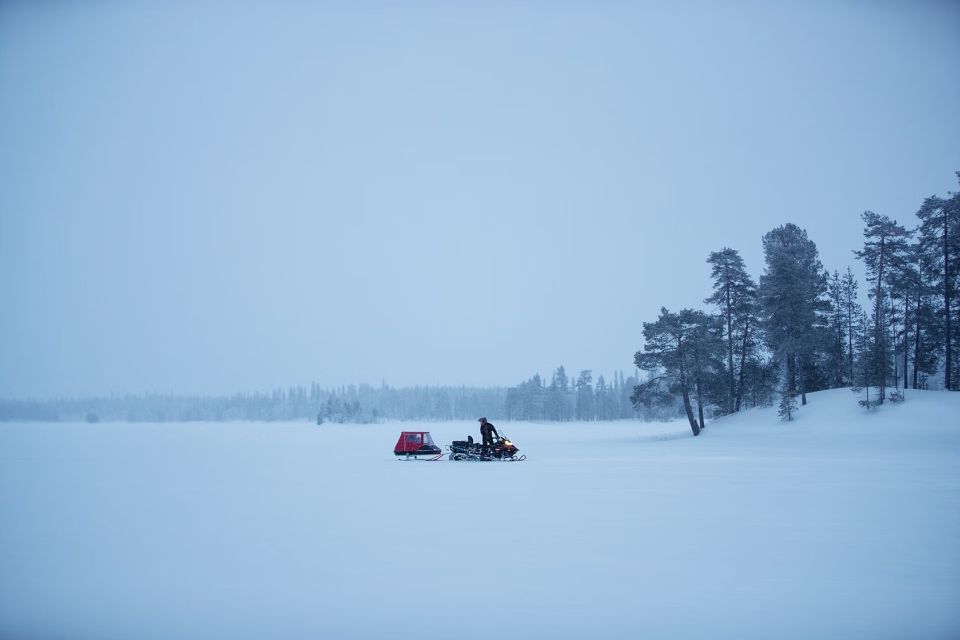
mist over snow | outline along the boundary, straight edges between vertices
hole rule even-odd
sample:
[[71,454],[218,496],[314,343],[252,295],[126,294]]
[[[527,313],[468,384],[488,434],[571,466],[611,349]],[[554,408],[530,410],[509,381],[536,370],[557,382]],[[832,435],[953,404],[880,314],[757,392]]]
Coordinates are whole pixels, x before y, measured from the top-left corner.
[[508,385],[557,367],[628,373],[642,339],[640,323],[666,307],[699,306],[710,284],[706,256],[724,246],[739,248],[755,280],[761,271],[760,236],[787,221],[808,230],[829,270],[853,265],[864,208],[901,218],[913,213],[923,197],[955,188],[960,90],[954,63],[960,56],[957,3],[519,3],[200,3],[0,3],[0,354],[0,397],[50,397],[134,392],[221,394],[301,384]]
[[126,424],[0,424],[0,637],[96,639],[285,638],[579,638],[882,639],[955,637],[960,629],[960,545],[960,431],[960,395],[908,390],[906,402],[867,413],[856,407],[849,389],[813,393],[793,423],[780,423],[772,407],[712,421],[697,439],[685,423],[497,423],[528,457],[524,462],[397,461],[391,451],[400,430],[428,429],[440,445],[476,432],[476,422],[333,425],[240,423]]

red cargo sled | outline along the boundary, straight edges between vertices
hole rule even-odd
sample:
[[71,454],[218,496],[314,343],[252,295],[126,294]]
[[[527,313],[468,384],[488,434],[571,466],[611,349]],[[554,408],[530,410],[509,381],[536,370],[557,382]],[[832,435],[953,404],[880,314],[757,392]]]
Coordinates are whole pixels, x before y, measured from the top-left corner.
[[394,450],[395,455],[399,458],[408,460],[413,459],[421,459],[438,460],[442,455],[442,450],[434,442],[431,436],[430,432],[418,431],[420,432],[409,432],[405,431],[401,433]]

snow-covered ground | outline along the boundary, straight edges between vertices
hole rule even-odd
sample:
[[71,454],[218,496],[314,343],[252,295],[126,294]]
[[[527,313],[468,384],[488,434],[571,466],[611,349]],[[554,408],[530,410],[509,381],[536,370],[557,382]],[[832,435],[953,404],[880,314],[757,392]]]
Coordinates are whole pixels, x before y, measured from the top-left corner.
[[696,440],[684,424],[498,424],[529,457],[524,463],[401,462],[391,455],[399,431],[426,428],[441,445],[477,432],[477,423],[384,424],[373,426],[289,424],[0,424],[0,639],[30,639],[343,638],[957,638],[960,632],[960,394],[909,391],[906,403],[865,415],[849,390],[814,393],[793,424],[779,423],[772,408],[716,421]]

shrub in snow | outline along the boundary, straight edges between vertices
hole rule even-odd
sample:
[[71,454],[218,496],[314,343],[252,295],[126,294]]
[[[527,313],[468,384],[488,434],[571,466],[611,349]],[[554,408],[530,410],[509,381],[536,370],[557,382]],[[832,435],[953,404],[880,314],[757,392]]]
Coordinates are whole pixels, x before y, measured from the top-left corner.
[[798,411],[796,395],[791,393],[785,393],[781,395],[781,399],[779,405],[778,414],[782,421],[792,421],[794,414]]

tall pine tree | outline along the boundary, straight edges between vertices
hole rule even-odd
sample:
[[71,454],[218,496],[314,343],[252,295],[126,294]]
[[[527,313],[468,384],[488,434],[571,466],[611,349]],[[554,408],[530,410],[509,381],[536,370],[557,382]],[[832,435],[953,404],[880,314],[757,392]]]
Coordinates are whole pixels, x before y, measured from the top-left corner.
[[[756,286],[747,272],[738,251],[725,247],[719,251],[711,252],[706,262],[712,266],[713,294],[704,301],[716,305],[723,323],[724,337],[726,349],[726,394],[724,410],[728,413],[739,411],[743,394],[744,368],[752,333],[756,326]],[[739,351],[739,384],[734,362],[734,351]]]
[[831,387],[838,388],[844,386],[845,350],[845,338],[846,328],[844,322],[843,282],[838,271],[835,270],[833,274],[828,280],[827,288],[831,311],[829,321],[829,328],[827,348],[827,366],[831,379]]
[[[700,311],[685,309],[676,314],[662,307],[660,316],[656,322],[642,324],[645,341],[644,349],[634,354],[637,368],[655,373],[644,382],[635,386],[631,399],[635,405],[670,404],[674,395],[679,394],[694,436],[698,436],[704,425],[704,407],[708,400],[711,383],[723,366],[719,364],[722,345],[716,319]],[[697,416],[694,415],[692,396],[697,400]]]
[[816,378],[811,370],[817,360],[818,345],[822,343],[818,329],[823,302],[822,297],[826,290],[826,279],[816,246],[808,237],[806,231],[789,223],[764,234],[763,245],[766,268],[760,279],[759,296],[766,339],[771,350],[782,364],[786,382],[785,388],[800,395],[802,404],[806,404],[806,392],[816,390],[808,383]]
[[855,384],[854,360],[854,343],[855,329],[862,311],[861,307],[858,301],[858,282],[848,266],[846,272],[842,277],[841,288],[841,303],[843,311],[842,321],[845,328],[847,342],[846,357],[847,355],[846,379],[849,384]]
[[920,243],[930,284],[938,290],[940,301],[937,311],[942,327],[944,363],[944,389],[955,390],[960,388],[954,369],[955,350],[957,341],[956,314],[957,282],[960,269],[960,191],[947,198],[932,196],[926,199],[917,214],[921,222],[919,229]]
[[909,234],[905,228],[886,216],[882,216],[867,210],[861,215],[865,225],[864,232],[864,248],[854,253],[866,266],[868,283],[871,287],[870,296],[873,301],[872,370],[876,376],[874,382],[878,388],[878,402],[882,404],[886,398],[886,386],[891,370],[893,350],[890,343],[888,320],[890,302],[889,295],[897,274],[902,271],[907,260],[907,246]]

